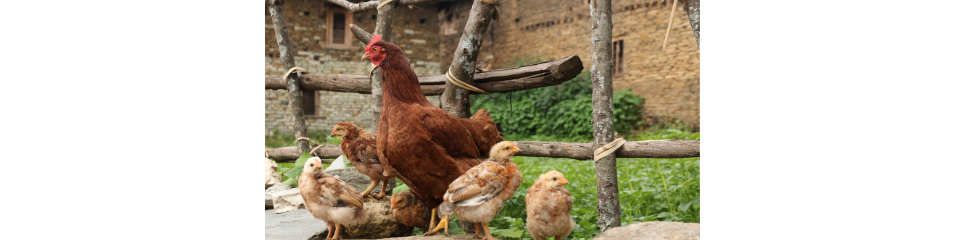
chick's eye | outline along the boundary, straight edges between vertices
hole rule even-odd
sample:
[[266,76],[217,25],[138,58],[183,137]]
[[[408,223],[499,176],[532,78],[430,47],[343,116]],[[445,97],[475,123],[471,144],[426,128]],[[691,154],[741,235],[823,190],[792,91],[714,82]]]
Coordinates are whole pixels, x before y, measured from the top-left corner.
[[509,150],[509,148],[507,147],[505,147],[505,150]]
[[551,179],[555,181],[558,179],[555,177],[554,177]]

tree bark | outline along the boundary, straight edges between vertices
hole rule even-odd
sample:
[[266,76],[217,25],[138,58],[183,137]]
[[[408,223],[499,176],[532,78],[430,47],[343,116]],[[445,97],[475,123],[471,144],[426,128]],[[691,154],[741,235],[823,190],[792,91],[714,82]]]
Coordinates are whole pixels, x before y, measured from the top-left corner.
[[699,33],[699,0],[683,0],[683,7],[685,12],[689,18],[691,27],[692,27],[696,42],[700,48]]
[[[283,11],[283,0],[269,0],[267,2],[272,19],[281,59],[287,70],[295,66],[293,52]],[[307,137],[306,121],[303,115],[302,98],[299,81],[296,73],[291,73],[285,81],[285,84],[288,91],[289,104],[291,113],[294,119],[294,129],[296,138],[301,137]],[[297,144],[299,152],[309,151],[309,142],[301,139]]]
[[[378,128],[382,109],[383,97],[383,81],[381,72],[381,68],[376,68],[371,71],[370,80],[371,78],[371,91],[373,107],[372,106],[373,116],[372,125],[374,130]],[[382,41],[393,42],[391,34],[392,26],[393,10],[396,3],[394,2],[390,2],[377,10],[377,23],[374,32],[382,37]]]
[[[591,76],[593,88],[593,118],[592,122],[594,139],[593,150],[614,141],[613,96],[612,73],[613,66],[612,53],[612,29],[611,0],[591,0],[590,4],[591,43],[592,63]],[[599,215],[597,224],[601,232],[621,226],[619,198],[619,192],[617,186],[616,159],[615,155],[611,154],[595,162],[597,187],[597,208]]]
[[372,35],[363,29],[354,24],[350,24],[350,29],[356,39],[362,42],[363,46],[369,45],[368,44],[371,39]]
[[[453,59],[448,71],[454,76],[470,85],[474,85],[474,78],[475,66],[479,51],[487,28],[489,24],[495,8],[495,4],[485,4],[478,0],[474,0],[468,18],[463,34],[454,53]],[[445,89],[440,101],[442,109],[459,118],[466,118],[470,117],[469,95],[471,91],[460,88],[448,81],[445,85]]]
[[[502,93],[556,85],[571,80],[583,70],[581,60],[575,55],[556,60],[517,68],[475,73],[474,77],[477,87],[491,93]],[[363,75],[317,74],[305,74],[300,81],[300,88],[304,90],[318,90],[367,94],[371,93],[370,79]],[[446,80],[445,75],[419,76],[421,88],[426,96],[440,95],[444,92]],[[266,75],[265,80],[265,89],[286,89],[285,82],[279,75]]]
[[[356,3],[349,2],[345,0],[328,0],[328,2],[341,6],[349,10],[353,13],[355,13],[375,9],[380,3],[380,1],[371,1]],[[430,4],[432,4],[450,1],[454,0],[398,0],[393,2],[402,5]]]
[[[302,154],[294,145],[289,147],[285,147],[270,149],[268,151],[269,158],[274,160],[277,162],[288,162],[297,160]],[[341,147],[338,145],[326,145],[313,152],[318,156],[323,159],[334,159],[339,157],[342,153]],[[322,160],[323,163],[331,163],[331,161],[326,160]]]
[[[700,140],[653,140],[649,141],[643,141],[627,142],[615,152],[617,158],[675,158],[700,157]],[[593,159],[594,148],[592,143],[547,142],[523,141],[514,141],[522,151],[514,156],[548,157],[559,158],[568,158],[578,160],[589,160]]]

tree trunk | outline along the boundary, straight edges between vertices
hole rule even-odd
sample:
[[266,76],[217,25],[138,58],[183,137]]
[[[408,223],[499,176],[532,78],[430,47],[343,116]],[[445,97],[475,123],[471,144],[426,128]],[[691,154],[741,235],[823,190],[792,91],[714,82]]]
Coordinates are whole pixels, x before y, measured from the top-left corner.
[[689,18],[691,27],[692,27],[696,42],[700,48],[699,33],[699,0],[683,0],[683,7],[685,12]]
[[[279,0],[269,0],[268,3],[271,17],[272,17],[275,34],[279,48],[280,56],[287,70],[295,66],[293,52],[283,11],[283,1]],[[289,104],[292,115],[294,119],[294,129],[296,138],[301,137],[307,137],[306,121],[303,115],[302,98],[299,81],[296,73],[291,73],[286,80],[286,85],[288,92]],[[299,152],[309,151],[309,142],[301,139],[297,144]]]
[[[345,0],[328,0],[328,2],[341,6],[349,10],[353,13],[375,9],[380,3],[380,1],[371,1],[356,3],[349,2]],[[399,5],[432,4],[439,3],[443,2],[452,1],[454,0],[398,0],[393,2],[395,3],[398,2]]]
[[[517,91],[548,86],[558,85],[572,79],[582,71],[582,61],[575,55],[548,62],[516,68],[476,73],[474,77],[477,86],[485,91],[493,93],[499,93]],[[305,90],[316,90],[370,94],[371,92],[370,78],[362,75],[322,74],[305,74],[300,81],[300,89]],[[424,95],[428,96],[441,95],[445,89],[446,75],[420,76],[419,81]],[[266,75],[265,80],[265,89],[286,89],[285,82],[279,75]]]
[[[372,124],[374,132],[378,127],[382,110],[383,96],[383,81],[381,72],[381,68],[377,68],[372,71],[370,76],[371,80],[371,88],[373,117]],[[393,10],[395,6],[395,2],[391,2],[378,9],[377,20],[376,26],[374,32],[382,37],[382,41],[393,42],[391,34],[392,24]]]
[[[474,78],[475,66],[479,51],[487,28],[489,24],[495,8],[495,4],[485,4],[478,0],[473,0],[473,4],[470,11],[466,26],[460,40],[454,53],[453,59],[448,71],[454,76],[470,85],[474,85]],[[460,88],[448,81],[445,85],[445,89],[440,101],[443,109],[459,118],[466,118],[470,117],[469,97],[470,91],[465,89]]]
[[[612,53],[612,29],[611,0],[591,0],[590,7],[592,68],[591,75],[593,90],[593,118],[592,122],[594,139],[593,150],[614,141],[613,96],[612,73],[613,66]],[[601,232],[621,226],[616,167],[616,157],[612,154],[595,162],[597,187],[597,208],[599,215],[597,224]]]

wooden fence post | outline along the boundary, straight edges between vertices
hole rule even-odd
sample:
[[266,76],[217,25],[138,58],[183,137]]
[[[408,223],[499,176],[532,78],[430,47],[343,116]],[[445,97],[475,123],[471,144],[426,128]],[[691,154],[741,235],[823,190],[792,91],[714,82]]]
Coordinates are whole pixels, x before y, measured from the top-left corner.
[[[292,54],[293,50],[283,12],[283,0],[270,0],[267,1],[275,32],[275,36],[279,47],[280,56],[286,69],[290,69],[295,66],[294,57]],[[294,129],[296,138],[301,137],[307,137],[307,132],[306,121],[303,114],[302,99],[298,76],[294,73],[291,73],[286,80],[289,102],[291,113],[294,119]],[[305,140],[297,140],[298,151],[301,153],[309,150],[309,142]]]
[[699,34],[699,0],[683,0],[683,6],[684,10],[688,17],[695,37],[696,42],[700,47]]
[[[455,77],[470,85],[474,85],[473,77],[475,70],[475,66],[479,51],[487,28],[489,24],[495,8],[495,4],[485,4],[478,0],[472,0],[473,2],[463,34],[455,50],[452,62],[448,70]],[[445,89],[440,99],[442,109],[459,118],[470,118],[469,96],[471,91],[459,87],[448,81],[445,83]]]
[[[612,72],[613,66],[612,55],[612,29],[611,0],[591,0],[590,7],[592,67],[591,74],[593,93],[593,118],[592,122],[594,139],[593,149],[596,149],[611,142],[615,139],[613,117],[613,97]],[[612,228],[621,226],[619,198],[619,191],[617,185],[616,154],[612,154],[595,162],[597,187],[597,208],[599,216],[597,224],[602,232]]]
[[[372,92],[371,92],[373,104],[373,118],[372,123],[373,131],[377,131],[380,120],[383,98],[383,81],[381,72],[381,68],[377,68],[372,71],[370,76],[371,80]],[[392,19],[395,2],[391,2],[377,10],[377,21],[376,26],[373,32],[382,36],[384,42],[393,42],[393,39],[391,35],[392,25]]]

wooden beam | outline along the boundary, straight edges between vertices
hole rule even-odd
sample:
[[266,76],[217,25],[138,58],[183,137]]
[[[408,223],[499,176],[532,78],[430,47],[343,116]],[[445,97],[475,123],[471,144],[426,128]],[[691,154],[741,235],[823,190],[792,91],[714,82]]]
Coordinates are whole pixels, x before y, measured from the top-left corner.
[[[493,15],[495,4],[486,4],[479,0],[474,0],[471,8],[465,28],[453,56],[453,59],[448,70],[452,75],[466,83],[475,86],[474,81],[475,66],[479,53],[480,48],[487,28]],[[471,91],[459,87],[447,81],[444,92],[440,99],[442,109],[459,118],[470,118],[469,96]]]
[[[627,142],[615,152],[618,158],[673,158],[700,157],[700,140],[652,140],[648,141],[643,141]],[[548,157],[559,158],[568,158],[578,160],[589,160],[593,159],[593,143],[544,142],[526,141],[514,141],[521,150],[516,156]]]
[[[477,73],[473,76],[477,87],[491,93],[502,93],[556,85],[560,84],[574,78],[583,70],[582,61],[575,55],[556,60],[522,67]],[[321,74],[305,74],[300,81],[300,88],[307,90],[318,90],[367,94],[371,93],[370,79],[363,75]],[[441,95],[444,91],[446,79],[445,75],[419,76],[419,81],[424,94],[428,96]],[[285,83],[280,75],[265,75],[265,89],[286,89]]]
[[[354,13],[371,10],[376,8],[380,3],[380,1],[371,1],[356,3],[349,2],[345,0],[328,0],[328,2],[338,5],[349,10]],[[395,0],[394,3],[401,5],[433,4],[450,1],[454,0]]]
[[[267,149],[269,157],[277,162],[292,162],[296,160],[301,156],[301,152],[297,150],[297,146],[292,146],[288,147],[284,147],[271,149]],[[325,145],[315,151],[315,155],[323,159],[334,159],[339,157],[342,153],[341,147],[338,145]],[[323,160],[322,163],[330,163],[333,161]]]
[[[593,91],[592,95],[593,109],[593,116],[592,123],[594,139],[592,148],[597,149],[615,140],[614,128],[612,71],[613,67],[612,50],[612,27],[611,0],[591,0],[589,7],[590,11],[591,53],[592,61],[591,76]],[[616,154],[611,154],[595,161],[597,189],[597,208],[599,216],[597,224],[601,232],[621,226],[619,196],[616,165]]]
[[[280,55],[286,70],[295,67],[293,52],[283,10],[283,0],[268,0],[266,3],[273,21],[273,25]],[[302,100],[302,95],[297,74],[293,73],[284,79],[289,99],[290,112],[294,119],[294,129],[296,138],[301,137],[307,137],[306,121],[303,115]],[[301,140],[296,142],[300,153],[309,150],[309,141]]]

